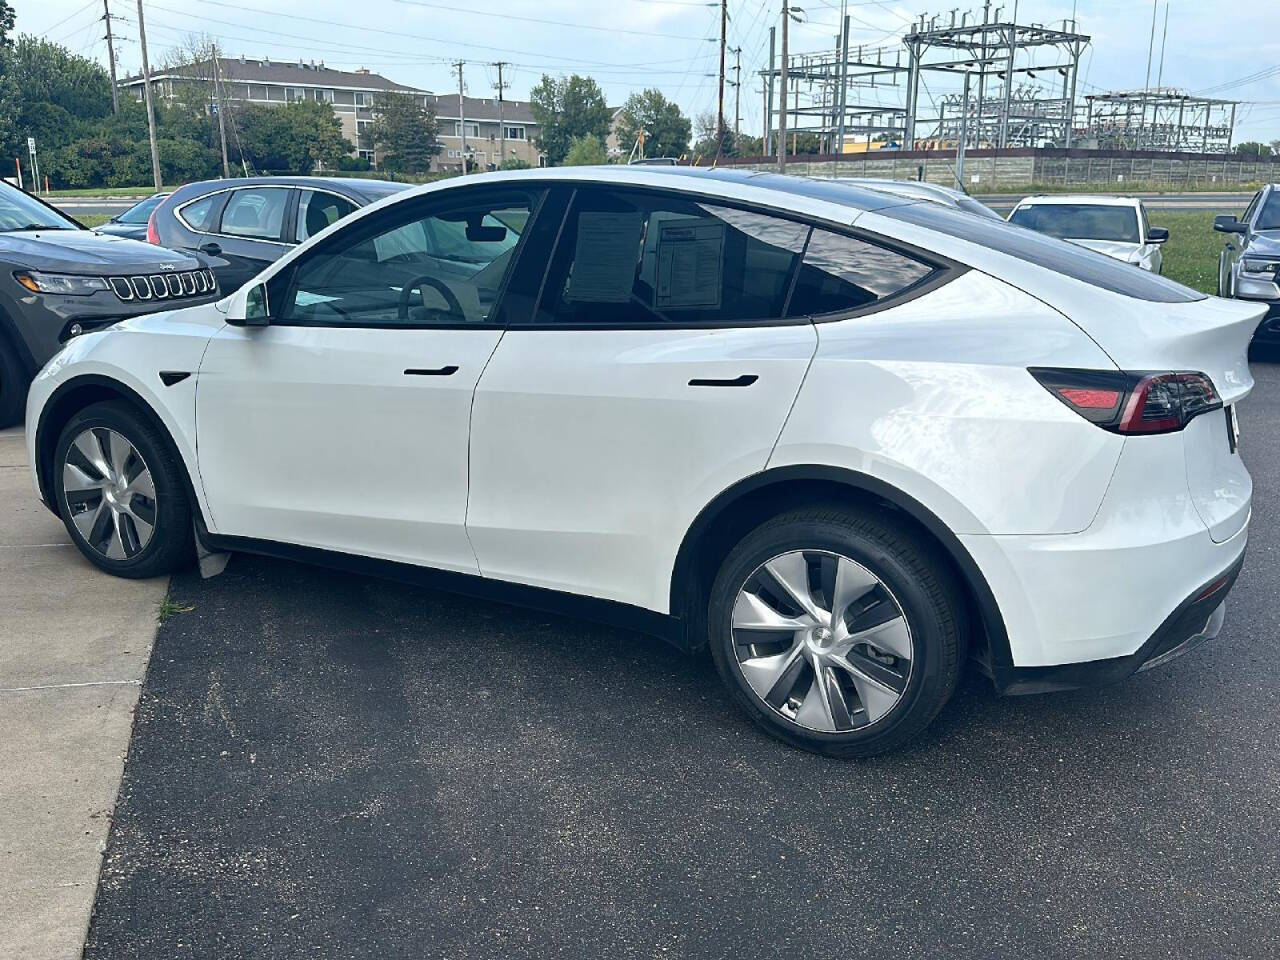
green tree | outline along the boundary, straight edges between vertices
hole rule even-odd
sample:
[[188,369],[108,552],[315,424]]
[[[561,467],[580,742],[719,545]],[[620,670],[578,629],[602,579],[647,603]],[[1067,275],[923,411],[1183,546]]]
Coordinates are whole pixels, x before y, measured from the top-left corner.
[[12,42],[12,34],[15,24],[15,12],[8,0],[0,0],[0,46],[9,46]]
[[1251,141],[1236,144],[1234,148],[1234,153],[1241,156],[1261,158],[1268,157],[1273,155],[1273,149],[1271,145]]
[[279,106],[239,105],[234,112],[234,124],[239,134],[232,141],[239,158],[258,171],[285,172],[309,174],[318,166],[336,167],[340,159],[351,152],[353,146],[342,136],[340,122],[329,104],[306,101],[295,101]]
[[433,159],[440,151],[438,123],[434,110],[424,105],[412,94],[389,92],[378,95],[373,107],[374,118],[365,135],[381,155],[381,165],[386,169],[401,173],[423,173],[429,170]]
[[25,137],[34,135],[41,150],[60,147],[83,135],[85,124],[108,116],[111,108],[110,81],[103,67],[92,60],[73,54],[65,47],[28,35],[20,35],[14,43],[0,47],[0,74],[5,79],[0,91],[0,113],[7,121],[2,127],[6,137],[0,146],[10,156],[25,152]]
[[531,109],[535,120],[541,127],[537,145],[547,156],[548,164],[555,165],[565,161],[571,145],[576,138],[594,136],[601,144],[608,138],[612,116],[601,88],[593,79],[575,74],[569,77],[554,78],[544,74],[538,84],[530,92]]
[[601,139],[592,134],[573,138],[567,153],[562,162],[563,166],[596,165],[608,163],[607,151]]
[[658,89],[650,88],[631,95],[624,104],[618,118],[618,138],[622,150],[629,153],[641,131],[645,133],[643,157],[679,157],[687,151],[691,134],[691,123],[682,113],[678,105],[667,99]]

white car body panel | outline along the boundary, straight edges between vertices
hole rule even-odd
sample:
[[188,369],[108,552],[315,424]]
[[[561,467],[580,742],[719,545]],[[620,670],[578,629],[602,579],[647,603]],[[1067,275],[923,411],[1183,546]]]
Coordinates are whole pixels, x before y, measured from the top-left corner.
[[[502,332],[494,329],[415,330],[271,326],[260,328],[225,326],[212,337],[200,372],[197,423],[200,434],[199,460],[212,530],[219,533],[328,549],[478,574],[466,531],[468,433],[473,389]],[[458,371],[450,376],[405,375],[406,369],[434,369],[456,364]]]
[[[1236,301],[1153,302],[1126,296],[884,212],[907,202],[887,195],[879,213],[769,188],[769,179],[726,180],[635,168],[564,169],[475,176],[407,191],[356,211],[326,234],[423,194],[512,180],[613,182],[704,194],[863,229],[949,258],[970,270],[922,295],[843,320],[716,329],[570,330],[244,328],[223,323],[244,308],[243,289],[217,304],[143,318],[72,341],[34,382],[27,414],[33,464],[40,411],[58,386],[85,373],[118,380],[153,408],[175,440],[211,532],[317,547],[549,587],[668,613],[674,560],[692,521],[720,492],[765,469],[818,465],[876,479],[920,505],[955,537],[996,600],[1015,666],[1046,666],[1125,656],[1139,649],[1179,604],[1238,560],[1246,540],[1252,486],[1219,410],[1203,415],[1177,434],[1123,437],[1090,424],[1035,381],[1027,367],[1205,372],[1228,405],[1244,402],[1252,384],[1244,351],[1265,307]],[[757,374],[750,388],[689,387],[692,378],[730,379]],[[403,370],[452,365],[460,376],[414,379]],[[308,253],[315,237],[263,271],[264,280]],[[194,375],[168,389],[159,383],[160,370],[190,370]]]
[[[629,603],[667,613],[671,573],[682,538],[701,509],[727,487],[764,468],[803,381],[818,341],[813,325],[804,323],[715,330],[508,330],[475,391],[471,449],[472,484],[467,526],[483,572],[488,576]],[[760,378],[747,387],[690,386],[691,378],[734,379],[744,374]]]

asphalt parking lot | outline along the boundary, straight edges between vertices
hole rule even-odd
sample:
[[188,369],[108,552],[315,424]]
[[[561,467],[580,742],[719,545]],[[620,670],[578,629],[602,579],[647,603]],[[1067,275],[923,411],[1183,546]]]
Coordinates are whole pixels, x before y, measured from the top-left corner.
[[1250,555],[1218,641],[1116,688],[1002,700],[972,677],[924,738],[907,752],[869,762],[835,762],[793,751],[765,738],[731,708],[706,660],[691,660],[645,636],[287,563],[237,556],[221,578],[176,577],[171,596],[183,608],[159,629],[144,686],[86,950],[86,957],[872,957],[1275,957],[1280,923],[1280,659],[1276,654],[1280,608],[1280,366],[1254,365],[1259,387],[1242,412],[1242,448],[1257,483]]

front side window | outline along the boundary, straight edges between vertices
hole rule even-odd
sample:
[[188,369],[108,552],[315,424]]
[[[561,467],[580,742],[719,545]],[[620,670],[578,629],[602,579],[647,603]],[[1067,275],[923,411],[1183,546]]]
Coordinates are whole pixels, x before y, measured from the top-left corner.
[[569,211],[546,280],[535,322],[542,324],[684,325],[745,323],[781,319],[792,277],[810,229],[806,225],[687,198],[631,191],[584,188],[578,191]]
[[297,215],[296,240],[302,242],[326,228],[333,223],[357,210],[356,204],[347,199],[331,193],[309,190],[301,190]]
[[358,223],[330,238],[298,264],[280,313],[281,321],[326,326],[419,326],[486,323],[501,293],[503,282],[535,205],[535,195],[527,190],[480,193],[473,198],[435,201],[432,212],[388,223],[398,212],[394,208]]
[[1096,204],[1035,204],[1019,207],[1010,217],[1010,222],[1059,239],[1088,239],[1105,241],[1135,243],[1141,242],[1138,218],[1134,207]]
[[898,252],[855,238],[816,228],[810,239],[788,308],[789,316],[814,316],[853,311],[897,294],[929,277],[936,269]]
[[221,222],[221,232],[228,235],[280,241],[285,209],[289,191],[284,188],[250,188],[232,191],[223,212]]

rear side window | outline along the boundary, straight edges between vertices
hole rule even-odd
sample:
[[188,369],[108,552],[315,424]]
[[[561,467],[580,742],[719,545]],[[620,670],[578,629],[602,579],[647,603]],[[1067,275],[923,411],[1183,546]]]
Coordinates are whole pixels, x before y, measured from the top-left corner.
[[1079,246],[997,220],[980,218],[934,203],[916,203],[879,211],[882,215],[989,248],[998,252],[1112,292],[1152,302],[1177,303],[1206,299],[1205,295],[1159,275],[1135,267]]
[[808,226],[753,212],[701,202],[691,198],[634,191],[579,188],[566,217],[546,280],[535,322],[542,324],[671,325],[730,324],[781,319],[795,269],[809,231]]
[[188,203],[180,209],[179,216],[191,229],[203,232],[209,232],[213,230],[213,225],[211,216],[219,199],[218,194],[213,194]]
[[934,268],[897,252],[854,238],[815,228],[810,239],[788,308],[788,315],[793,317],[821,315],[855,310],[899,293],[929,277]]
[[279,188],[251,188],[232,191],[221,217],[221,232],[229,235],[280,241],[285,208],[290,190]]

